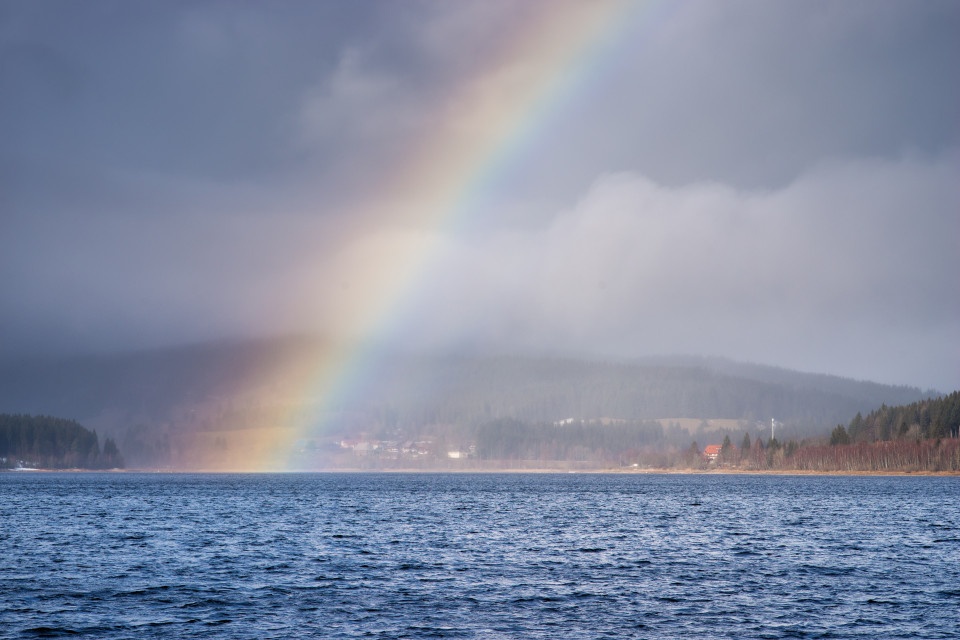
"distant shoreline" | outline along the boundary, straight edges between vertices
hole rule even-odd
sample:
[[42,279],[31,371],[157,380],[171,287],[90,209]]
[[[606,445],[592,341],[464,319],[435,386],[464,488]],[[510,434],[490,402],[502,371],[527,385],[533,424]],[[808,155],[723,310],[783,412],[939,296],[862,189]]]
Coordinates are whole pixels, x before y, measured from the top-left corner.
[[0,473],[6,472],[54,473],[94,473],[129,474],[136,473],[157,475],[172,474],[279,474],[302,473],[329,474],[338,473],[365,474],[449,474],[454,475],[474,473],[481,474],[557,474],[608,475],[758,475],[781,476],[905,476],[960,477],[960,471],[910,471],[842,470],[819,471],[797,470],[689,469],[587,469],[568,470],[545,468],[503,469],[480,468],[476,469],[425,469],[419,468],[375,469],[347,468],[306,470],[184,469],[35,469],[0,469]]

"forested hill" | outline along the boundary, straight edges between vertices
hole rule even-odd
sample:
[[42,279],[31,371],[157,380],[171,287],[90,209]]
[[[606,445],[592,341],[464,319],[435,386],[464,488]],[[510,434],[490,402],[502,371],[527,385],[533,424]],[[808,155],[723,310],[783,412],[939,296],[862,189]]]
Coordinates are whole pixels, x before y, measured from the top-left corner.
[[[570,418],[580,419],[609,418],[643,420],[677,417],[704,419],[719,418],[767,422],[772,418],[805,430],[818,430],[848,418],[852,409],[867,411],[885,402],[893,404],[918,401],[925,396],[918,388],[898,387],[750,365],[740,365],[752,375],[737,375],[719,370],[713,362],[734,363],[704,360],[693,364],[653,363],[645,361],[617,363],[553,358],[508,357],[452,358],[398,358],[385,365],[381,375],[391,383],[384,387],[383,400],[416,421],[465,422],[508,417],[530,422],[547,422]],[[772,373],[770,381],[763,378],[765,369]]]
[[92,469],[123,468],[123,461],[113,439],[107,438],[101,451],[97,434],[72,420],[43,416],[0,414],[0,468],[14,468],[18,467],[58,469],[69,468]]
[[890,407],[885,405],[868,413],[865,418],[859,413],[852,419],[843,434],[840,426],[834,433],[835,439],[847,439],[856,442],[866,442],[883,441],[898,439],[919,440],[960,437],[960,390],[943,397],[925,400],[907,405]]
[[[349,397],[339,409],[371,427],[420,426],[434,424],[478,425],[491,419],[510,418],[531,422],[605,418],[632,420],[675,418],[719,418],[766,422],[773,418],[803,433],[823,433],[856,413],[871,411],[882,404],[897,405],[921,401],[925,396],[918,388],[898,387],[717,360],[640,361],[615,363],[559,358],[510,356],[488,357],[407,355],[396,354],[380,358],[365,380],[362,393]],[[304,355],[317,347],[314,340],[290,339],[211,344],[119,355],[0,362],[0,411],[71,416],[115,436],[137,424],[148,430],[159,423],[189,428],[189,416],[201,417],[205,429],[222,429],[245,422],[244,412],[271,402],[264,378],[275,388],[294,388],[302,374]]]
[[919,388],[906,386],[894,386],[824,374],[805,373],[779,367],[734,361],[723,358],[708,358],[692,356],[673,356],[638,360],[639,364],[667,366],[700,367],[723,374],[792,388],[799,388],[858,399],[868,403],[875,407],[885,403],[890,404],[904,404],[913,402],[919,398],[927,398],[938,397],[942,393],[932,389],[919,393]]

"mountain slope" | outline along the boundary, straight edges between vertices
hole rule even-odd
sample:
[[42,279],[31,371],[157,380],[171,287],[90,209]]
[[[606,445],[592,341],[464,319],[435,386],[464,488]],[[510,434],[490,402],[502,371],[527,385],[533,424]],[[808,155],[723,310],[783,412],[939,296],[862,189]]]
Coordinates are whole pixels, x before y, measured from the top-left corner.
[[[364,432],[420,432],[437,424],[472,429],[493,419],[510,418],[532,423],[547,423],[570,419],[648,420],[669,418],[726,419],[769,425],[771,417],[784,424],[784,436],[824,435],[836,424],[882,404],[895,405],[921,401],[921,390],[709,359],[650,360],[618,363],[558,358],[514,356],[474,357],[391,353],[379,356],[361,379],[315,417],[328,435]],[[284,413],[277,407],[318,406],[320,390],[306,383],[331,346],[317,340],[293,338],[197,345],[134,353],[0,362],[0,411],[54,415],[75,419],[116,438],[129,462],[136,465],[164,455],[179,434],[273,427]]]

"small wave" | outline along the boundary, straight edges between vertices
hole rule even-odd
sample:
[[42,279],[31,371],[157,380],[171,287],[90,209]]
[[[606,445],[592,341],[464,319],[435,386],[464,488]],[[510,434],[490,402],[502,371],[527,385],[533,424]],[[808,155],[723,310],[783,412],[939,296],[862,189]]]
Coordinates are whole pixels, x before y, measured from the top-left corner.
[[520,597],[510,601],[513,604],[544,603],[563,602],[565,598],[553,596],[533,596],[531,597]]
[[805,564],[800,566],[800,570],[819,575],[834,577],[850,575],[855,572],[855,568],[845,567],[829,567]]
[[233,622],[233,620],[228,618],[223,618],[225,619],[221,619],[206,621],[205,620],[203,624],[206,626],[220,626],[225,624],[229,624]]
[[324,575],[314,576],[313,581],[316,582],[339,582],[344,581],[348,579],[341,575],[328,576]]
[[179,608],[183,609],[187,609],[211,607],[222,607],[229,606],[233,603],[217,598],[206,598],[204,599],[192,601],[179,605]]
[[53,627],[41,626],[24,630],[24,633],[40,638],[49,638],[65,636],[78,636],[82,634],[82,631],[61,627]]

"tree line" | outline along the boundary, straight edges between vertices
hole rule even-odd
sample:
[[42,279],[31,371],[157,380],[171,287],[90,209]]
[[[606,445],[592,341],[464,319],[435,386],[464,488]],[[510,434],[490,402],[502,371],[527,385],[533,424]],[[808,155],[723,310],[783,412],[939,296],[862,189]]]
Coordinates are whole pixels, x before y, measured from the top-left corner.
[[111,438],[107,438],[101,450],[97,433],[87,429],[75,421],[42,415],[36,416],[20,414],[0,414],[0,467],[5,468],[27,467],[57,469],[73,468],[92,469],[123,468],[123,459],[115,443]]
[[659,446],[664,444],[665,434],[663,426],[657,421],[639,421],[607,424],[572,422],[568,424],[538,423],[530,424],[509,417],[484,423],[477,428],[475,434],[477,456],[483,460],[597,461],[617,459],[641,447]]
[[748,447],[724,447],[716,461],[712,462],[697,454],[696,442],[684,456],[674,456],[672,466],[687,466],[691,468],[706,469],[714,466],[754,471],[766,470],[828,472],[838,471],[915,472],[937,472],[960,471],[960,439],[954,438],[919,440],[901,440],[851,443],[835,442],[831,445],[823,439],[788,440],[782,444],[774,438],[765,443],[759,438]]
[[477,457],[486,462],[549,461],[591,462],[606,466],[630,466],[659,469],[691,469],[730,468],[746,470],[815,471],[894,471],[923,472],[960,471],[960,391],[946,396],[896,407],[883,406],[864,417],[858,413],[847,426],[837,425],[830,435],[781,442],[773,437],[767,441],[745,432],[737,447],[729,431],[697,432],[696,437],[708,437],[713,445],[723,435],[719,453],[711,455],[695,441],[686,447],[677,446],[675,437],[658,422],[640,421],[609,424],[589,423],[564,424],[528,423],[514,419],[495,420],[480,425],[475,432]]
[[840,424],[834,431],[832,440],[847,438],[851,442],[872,442],[908,439],[917,440],[960,437],[960,391],[956,391],[946,396],[895,407],[889,407],[884,404],[864,417],[859,413],[852,419],[845,429]]

